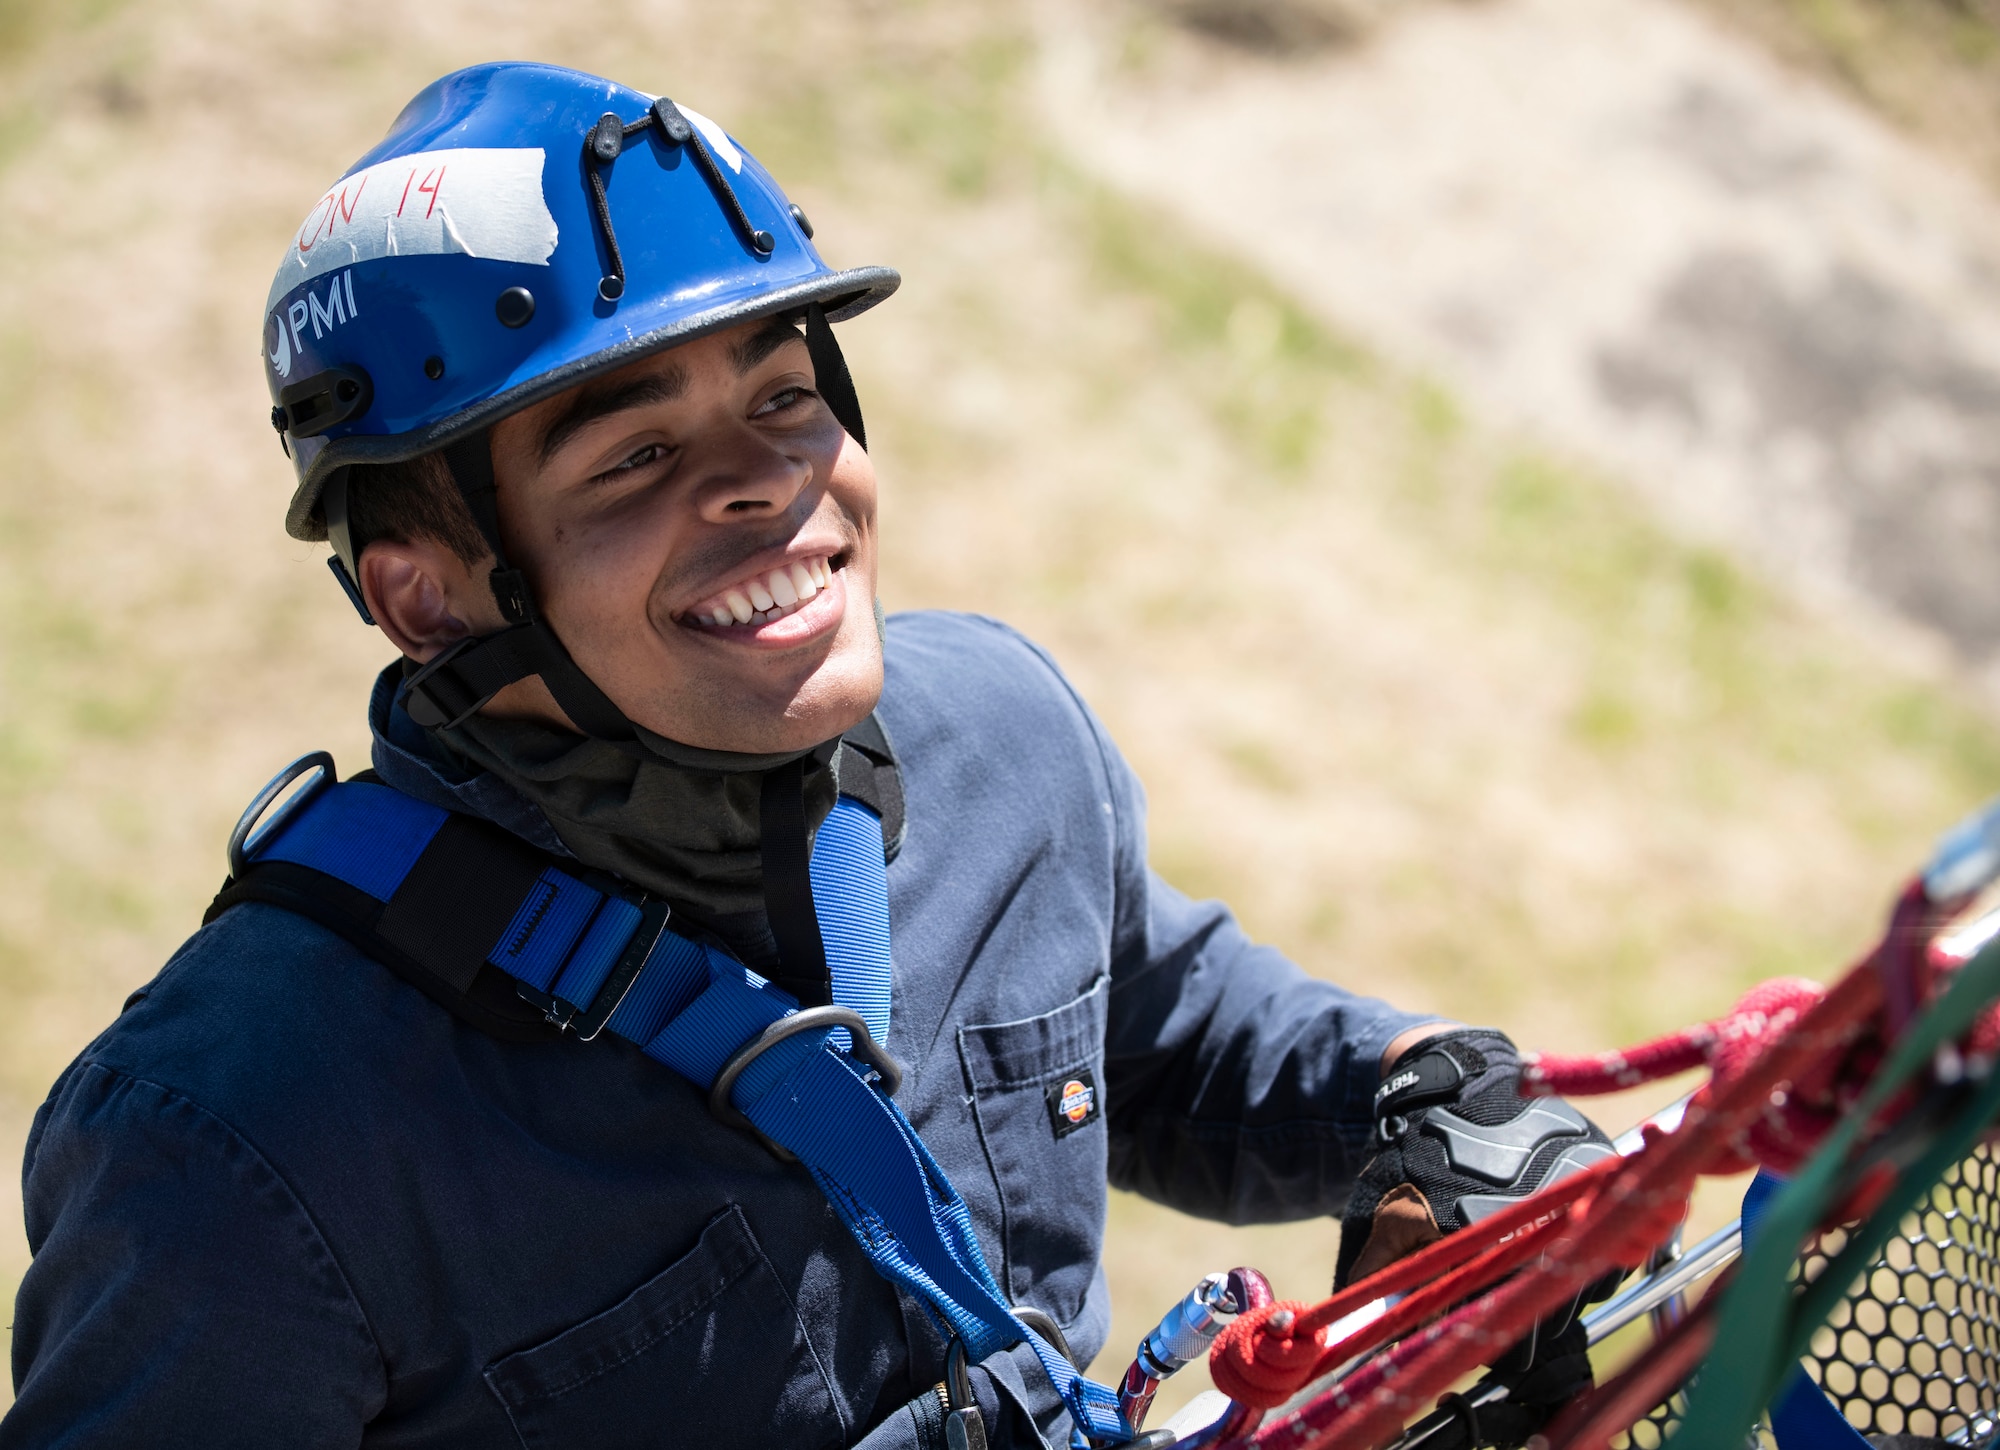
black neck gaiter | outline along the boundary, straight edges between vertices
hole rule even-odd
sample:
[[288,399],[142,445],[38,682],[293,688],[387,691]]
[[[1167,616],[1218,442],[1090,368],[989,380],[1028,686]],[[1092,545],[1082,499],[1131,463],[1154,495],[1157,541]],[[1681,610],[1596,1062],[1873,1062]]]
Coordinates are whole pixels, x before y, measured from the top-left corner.
[[808,832],[815,832],[834,806],[839,790],[832,765],[833,744],[790,754],[750,755],[688,747],[635,726],[635,742],[599,741],[539,722],[474,715],[457,727],[432,733],[453,755],[499,776],[542,811],[564,844],[584,864],[611,872],[655,895],[720,936],[753,966],[772,955],[763,894],[760,840],[760,804],[764,773],[806,754],[804,801]]

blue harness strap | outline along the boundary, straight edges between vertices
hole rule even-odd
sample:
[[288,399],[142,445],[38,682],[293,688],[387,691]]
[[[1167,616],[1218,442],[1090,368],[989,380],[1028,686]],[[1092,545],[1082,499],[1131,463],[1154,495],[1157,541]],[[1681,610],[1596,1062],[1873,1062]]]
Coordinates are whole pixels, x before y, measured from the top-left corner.
[[[918,1295],[975,1362],[1023,1340],[1030,1345],[1082,1434],[1097,1443],[1119,1443],[1134,1437],[1113,1390],[1085,1379],[1061,1354],[1017,1318],[983,1258],[967,1208],[900,1108],[853,1054],[846,1029],[832,1028],[779,1040],[751,1060],[732,1085],[728,1098],[766,1138],[798,1157],[878,1272]],[[706,1092],[740,1049],[799,1007],[795,999],[720,949],[662,928],[603,1025]],[[449,813],[381,785],[349,781],[327,787],[278,819],[247,847],[252,867],[281,862],[328,876],[393,910],[399,888],[425,873],[427,857],[450,849]],[[646,927],[648,911],[552,865],[535,878],[484,957],[562,1022],[589,1011]],[[810,862],[811,889],[825,944],[835,1004],[856,1011],[879,1043],[890,1027],[891,965],[887,886],[880,817],[866,805],[844,794],[819,830]]]

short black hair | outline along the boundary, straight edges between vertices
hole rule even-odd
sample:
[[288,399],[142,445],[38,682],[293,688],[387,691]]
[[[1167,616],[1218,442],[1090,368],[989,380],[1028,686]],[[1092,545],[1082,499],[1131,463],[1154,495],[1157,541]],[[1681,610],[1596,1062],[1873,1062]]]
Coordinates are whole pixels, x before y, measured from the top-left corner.
[[356,562],[370,542],[386,540],[408,544],[422,539],[445,545],[467,566],[475,566],[491,553],[453,479],[441,452],[434,452],[390,464],[352,464],[348,482],[349,533]]

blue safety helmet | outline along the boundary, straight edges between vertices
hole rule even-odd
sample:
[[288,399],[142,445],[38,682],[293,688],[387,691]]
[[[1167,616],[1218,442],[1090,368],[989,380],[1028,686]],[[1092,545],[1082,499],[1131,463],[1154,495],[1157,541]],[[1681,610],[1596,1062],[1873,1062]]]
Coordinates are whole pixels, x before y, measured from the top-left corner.
[[453,647],[413,678],[408,705],[420,722],[442,726],[466,717],[508,682],[539,673],[578,726],[605,738],[629,737],[631,725],[571,661],[500,545],[486,430],[502,416],[633,360],[755,318],[782,314],[804,323],[821,394],[845,428],[866,446],[859,406],[829,325],[887,298],[901,279],[888,267],[833,270],[817,254],[808,220],[753,157],[709,119],[683,106],[580,72],[532,63],[495,63],[463,69],[430,85],[406,106],[383,142],[360,159],[308,212],[277,271],[267,301],[263,340],[272,415],[299,477],[285,522],[292,537],[333,542],[332,569],[365,619],[346,527],[346,470],[350,464],[394,462],[441,450],[496,558],[493,586],[510,629]]

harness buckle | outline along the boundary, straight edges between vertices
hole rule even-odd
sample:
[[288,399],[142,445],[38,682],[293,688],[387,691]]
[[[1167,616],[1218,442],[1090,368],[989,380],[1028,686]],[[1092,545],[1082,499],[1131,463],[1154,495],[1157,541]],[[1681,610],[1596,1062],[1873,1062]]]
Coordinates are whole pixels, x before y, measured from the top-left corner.
[[850,1032],[852,1055],[868,1063],[878,1075],[882,1092],[892,1097],[901,1085],[904,1067],[874,1039],[865,1020],[853,1009],[835,1004],[802,1009],[774,1022],[732,1054],[717,1075],[707,1097],[710,1114],[725,1125],[750,1132],[783,1162],[796,1162],[796,1156],[769,1138],[730,1101],[730,1094],[741,1075],[756,1058],[783,1041],[802,1033],[840,1027]]
[[516,980],[515,985],[516,996],[540,1010],[545,1020],[560,1031],[567,1030],[580,1009],[572,1004],[523,982]]
[[664,931],[672,912],[666,901],[648,896],[641,899],[641,919],[620,956],[587,1007],[580,1006],[516,980],[516,995],[541,1010],[546,1020],[560,1031],[574,1030],[581,1041],[592,1041],[603,1029],[631,989]]

